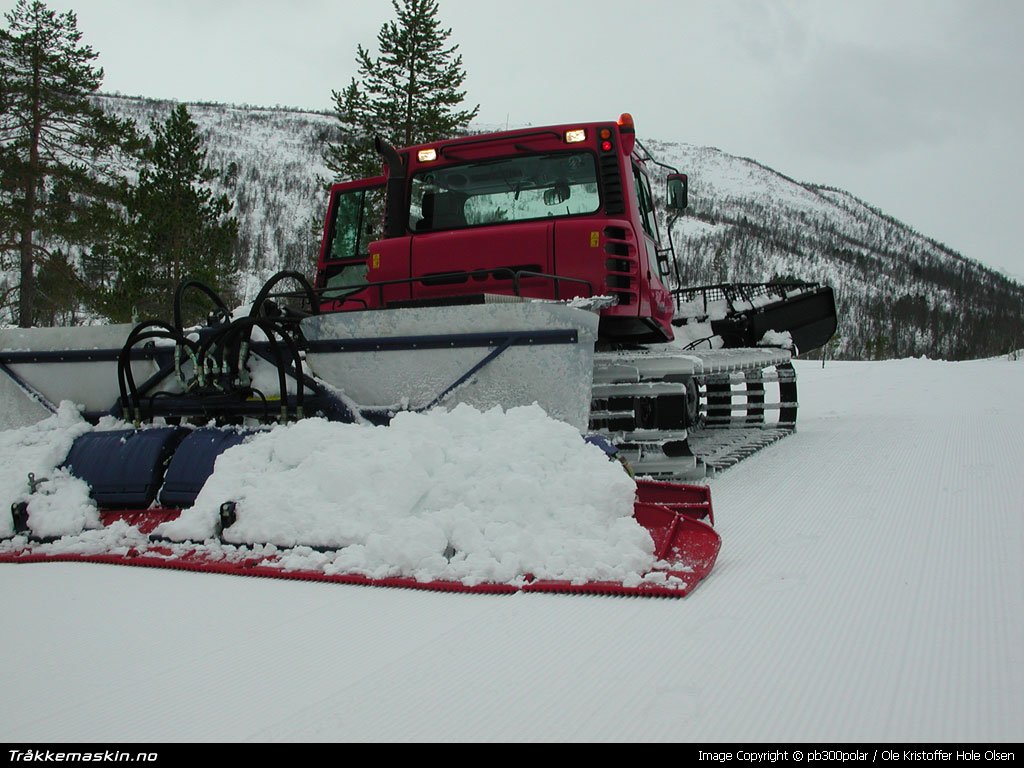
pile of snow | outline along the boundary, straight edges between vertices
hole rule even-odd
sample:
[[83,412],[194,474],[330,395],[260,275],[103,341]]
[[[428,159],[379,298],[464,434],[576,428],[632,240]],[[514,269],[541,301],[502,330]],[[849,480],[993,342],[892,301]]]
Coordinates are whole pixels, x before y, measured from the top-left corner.
[[[29,501],[30,521],[34,534],[43,537],[58,536],[80,532],[86,527],[99,526],[98,512],[88,496],[88,486],[64,471],[55,469],[65,458],[75,438],[91,428],[73,405],[65,400],[54,415],[32,425],[0,432],[0,503],[8,510],[11,504]],[[13,534],[13,522],[10,515],[0,515],[0,537]],[[39,484],[35,493],[31,493],[29,482],[30,472]]]
[[725,345],[721,336],[715,333],[710,322],[694,322],[690,321],[680,326],[673,326],[674,338],[670,346],[677,349],[684,350],[720,349]]
[[793,341],[790,331],[785,331],[781,332],[769,329],[757,343],[758,347],[777,347],[785,349],[793,349]]
[[[463,404],[451,411],[397,414],[389,427],[341,424],[313,418],[262,432],[222,454],[194,506],[155,532],[184,544],[172,550],[187,552],[197,541],[229,558],[239,545],[251,545],[279,567],[362,574],[374,578],[395,577],[521,584],[528,578],[637,583],[656,567],[650,535],[632,517],[636,483],[598,447],[583,441],[577,429],[548,417],[539,406],[480,411]],[[55,553],[147,550],[146,538],[123,522],[103,529],[85,483],[60,468],[75,438],[91,428],[67,402],[52,416],[32,426],[0,432],[0,499],[6,505],[27,500],[33,535],[64,538],[44,546]],[[237,520],[217,539],[220,506],[224,501],[236,502]],[[13,535],[13,520],[4,514],[0,536]],[[29,486],[28,473],[40,481],[34,493]],[[102,423],[99,430],[125,425]]]
[[[358,573],[374,578],[402,576],[423,580],[446,579],[472,584],[486,581],[516,583],[528,576],[578,581],[605,580],[635,583],[654,566],[653,545],[648,533],[632,517],[635,483],[597,447],[584,442],[575,428],[550,418],[537,406],[481,411],[462,404],[449,412],[399,413],[388,427],[340,424],[314,418],[275,428],[223,453],[194,506],[175,521],[162,525],[156,533],[178,541],[211,539],[216,533],[219,509],[226,500],[236,502],[237,521],[224,532],[223,540],[234,543],[267,543],[288,548],[299,547],[285,563],[297,568],[317,568],[329,573]],[[327,556],[308,547],[335,549]]]

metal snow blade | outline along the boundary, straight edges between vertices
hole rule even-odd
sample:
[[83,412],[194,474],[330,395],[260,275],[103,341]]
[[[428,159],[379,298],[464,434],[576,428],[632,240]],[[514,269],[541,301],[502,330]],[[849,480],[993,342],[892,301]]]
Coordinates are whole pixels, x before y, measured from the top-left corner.
[[422,411],[465,403],[482,410],[538,403],[549,415],[586,430],[599,317],[592,312],[554,303],[515,301],[502,303],[310,315],[292,325],[252,315],[195,330],[151,320],[141,324],[56,328],[0,329],[0,396],[20,390],[33,398],[23,424],[43,418],[66,399],[76,403],[91,422],[110,414],[142,423],[162,419],[226,423],[267,423],[318,414],[334,421],[386,423],[396,410]]

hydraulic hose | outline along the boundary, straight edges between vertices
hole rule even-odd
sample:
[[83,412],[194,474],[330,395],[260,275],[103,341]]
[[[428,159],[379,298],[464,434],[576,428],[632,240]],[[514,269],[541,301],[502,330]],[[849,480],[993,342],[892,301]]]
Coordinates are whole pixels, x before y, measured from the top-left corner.
[[179,350],[184,347],[192,357],[194,364],[198,365],[195,344],[184,337],[180,331],[161,321],[149,320],[135,326],[130,333],[118,356],[118,382],[121,398],[122,406],[129,408],[129,417],[134,416],[133,420],[141,421],[141,401],[131,366],[131,351],[139,342],[151,339],[167,339],[175,342],[175,370],[180,370]]
[[286,279],[292,279],[298,283],[309,302],[312,314],[319,314],[319,306],[314,289],[305,276],[298,272],[289,270],[282,270],[273,275],[262,287],[252,304],[249,315],[256,316],[260,314],[264,304],[270,296],[271,291],[277,284]]
[[174,320],[174,325],[180,332],[184,329],[182,313],[182,300],[186,290],[195,289],[205,294],[216,306],[224,319],[230,318],[230,311],[221,297],[209,286],[197,280],[191,279],[180,283],[176,290],[173,304]]

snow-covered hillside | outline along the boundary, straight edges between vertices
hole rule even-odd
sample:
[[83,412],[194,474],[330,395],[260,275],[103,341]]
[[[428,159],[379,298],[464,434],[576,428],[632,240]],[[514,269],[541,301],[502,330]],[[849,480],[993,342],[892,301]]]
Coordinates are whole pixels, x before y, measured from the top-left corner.
[[675,243],[685,283],[694,284],[729,282],[760,282],[775,277],[796,277],[825,283],[836,289],[840,326],[835,343],[837,355],[860,358],[883,358],[926,355],[933,358],[958,359],[987,356],[1018,347],[1024,336],[1024,287],[912,229],[843,190],[796,181],[753,160],[732,156],[713,148],[653,140],[646,143],[656,156],[690,173],[692,195],[688,215],[678,228]]
[[[209,164],[225,173],[216,188],[234,202],[232,214],[240,219],[239,248],[240,267],[237,286],[242,295],[252,298],[271,274],[287,267],[311,274],[315,260],[327,201],[324,180],[331,176],[322,158],[322,148],[327,138],[335,139],[335,119],[327,114],[215,104],[188,104],[189,111],[205,139]],[[176,102],[114,96],[98,97],[105,109],[135,121],[140,128],[165,121]]]
[[1024,361],[1001,358],[956,364],[917,359],[882,362],[798,363],[802,404],[799,431],[710,481],[723,548],[716,568],[702,586],[684,600],[522,594],[502,597],[283,582],[83,564],[0,565],[0,579],[10,625],[4,641],[8,659],[0,689],[0,733],[9,741],[210,740],[214,741],[428,739],[764,741],[1019,741],[1024,733],[1024,487],[1016,480],[1024,460]]

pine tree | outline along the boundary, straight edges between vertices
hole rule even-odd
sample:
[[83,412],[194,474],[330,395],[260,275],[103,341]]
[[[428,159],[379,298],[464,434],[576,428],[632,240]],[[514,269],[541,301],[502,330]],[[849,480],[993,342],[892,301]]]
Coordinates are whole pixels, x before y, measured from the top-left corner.
[[406,146],[444,139],[463,132],[478,112],[479,104],[470,109],[460,109],[466,94],[461,88],[466,77],[457,45],[448,45],[451,28],[440,27],[438,0],[391,0],[397,17],[380,28],[377,40],[380,55],[375,58],[361,44],[357,48],[358,81],[355,77],[345,89],[333,92],[335,112],[342,126],[343,144],[329,146],[326,153],[327,166],[341,178],[356,178],[378,175],[381,162],[372,149],[373,135],[380,135],[392,144]]
[[145,163],[140,172],[138,184],[128,193],[127,220],[112,250],[114,279],[102,295],[100,309],[113,320],[126,321],[138,317],[170,317],[175,289],[183,279],[198,279],[219,292],[231,286],[234,269],[233,253],[238,233],[238,220],[229,216],[232,206],[226,195],[215,196],[209,184],[222,173],[207,164],[203,140],[185,105],[178,105],[163,124],[152,123],[152,144],[142,153]]
[[8,29],[0,31],[0,192],[5,213],[0,222],[3,231],[2,250],[8,256],[15,254],[19,276],[17,320],[24,328],[35,322],[38,306],[36,267],[45,260],[53,261],[56,243],[78,250],[92,246],[102,234],[89,219],[107,204],[116,202],[123,187],[118,166],[121,150],[133,151],[137,146],[132,124],[107,116],[90,98],[101,85],[103,70],[92,65],[97,54],[82,42],[74,12],[56,14],[38,0],[19,0],[14,10],[6,14]]

